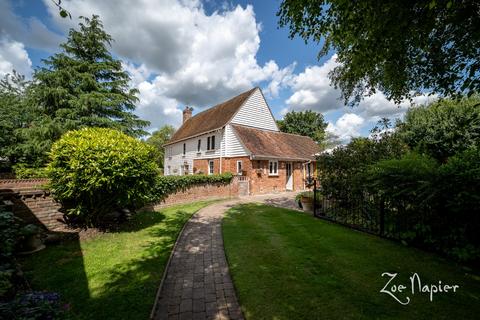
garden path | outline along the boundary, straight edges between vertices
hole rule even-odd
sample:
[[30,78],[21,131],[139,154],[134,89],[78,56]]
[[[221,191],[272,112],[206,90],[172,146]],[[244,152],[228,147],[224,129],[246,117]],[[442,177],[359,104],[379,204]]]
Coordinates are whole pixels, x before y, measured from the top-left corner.
[[198,211],[186,224],[175,246],[163,281],[160,287],[151,318],[156,320],[168,319],[244,319],[238,302],[225,255],[221,226],[221,221],[226,211],[233,206],[241,203],[260,202],[290,208],[294,205],[294,193],[280,193],[280,194],[244,197],[237,199],[213,204]]

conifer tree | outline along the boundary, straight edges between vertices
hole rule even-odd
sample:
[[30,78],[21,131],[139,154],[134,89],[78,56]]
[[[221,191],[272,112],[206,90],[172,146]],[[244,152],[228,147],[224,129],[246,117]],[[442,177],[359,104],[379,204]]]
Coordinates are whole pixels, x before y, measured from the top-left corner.
[[59,46],[64,50],[43,61],[45,66],[35,71],[33,78],[33,83],[29,91],[29,100],[37,117],[24,133],[27,143],[23,146],[26,157],[37,159],[37,164],[44,162],[52,144],[65,132],[84,127],[104,127],[117,129],[129,135],[137,137],[147,133],[141,129],[150,123],[139,119],[134,113],[138,90],[129,87],[130,78],[127,72],[123,70],[121,61],[114,58],[108,49],[114,39],[104,31],[102,22],[96,14],[90,18],[82,17],[78,30],[70,29],[67,41]]

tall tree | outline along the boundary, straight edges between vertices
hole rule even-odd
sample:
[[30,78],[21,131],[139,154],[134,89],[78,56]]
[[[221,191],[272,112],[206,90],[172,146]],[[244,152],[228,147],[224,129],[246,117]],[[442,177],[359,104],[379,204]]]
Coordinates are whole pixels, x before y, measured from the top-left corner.
[[305,41],[312,40],[321,44],[320,57],[336,51],[339,64],[329,75],[334,85],[341,89],[344,99],[352,104],[358,103],[365,94],[371,94],[378,90],[383,91],[389,99],[399,102],[417,93],[430,92],[446,96],[470,93],[480,91],[480,2],[468,0],[411,0],[401,1],[395,0],[371,1],[326,0],[283,0],[278,13],[280,26],[289,26],[290,37],[301,36]]
[[84,127],[105,127],[117,129],[133,136],[140,136],[147,133],[141,129],[149,123],[139,119],[134,113],[138,90],[129,88],[130,77],[122,68],[121,61],[114,59],[108,49],[113,39],[103,30],[103,26],[98,16],[93,14],[92,18],[81,17],[78,30],[70,29],[67,41],[59,46],[64,50],[43,61],[46,66],[35,71],[33,84],[29,91],[30,95],[29,99],[33,104],[37,117],[25,133],[28,142],[24,147],[26,154],[32,155],[41,162],[52,143],[67,131]]
[[158,164],[160,168],[164,169],[164,144],[169,141],[175,131],[174,127],[170,125],[165,125],[158,130],[152,133],[152,135],[145,141],[155,147],[157,151],[156,159]]
[[4,159],[8,159],[11,163],[15,163],[19,156],[19,146],[22,142],[22,138],[19,129],[27,127],[32,119],[32,115],[25,102],[29,82],[25,80],[24,76],[19,74],[14,70],[12,74],[7,74],[0,82],[0,158]]
[[462,152],[470,148],[480,148],[480,97],[477,95],[457,100],[450,100],[446,99],[438,101],[426,106],[410,109],[406,114],[403,122],[397,123],[397,130],[399,134],[403,139],[411,148],[434,158],[442,162],[446,162],[449,157]]
[[283,132],[297,134],[310,137],[319,144],[323,144],[327,138],[325,130],[327,125],[322,114],[309,110],[301,112],[290,111],[286,114],[282,120],[277,121],[279,129]]

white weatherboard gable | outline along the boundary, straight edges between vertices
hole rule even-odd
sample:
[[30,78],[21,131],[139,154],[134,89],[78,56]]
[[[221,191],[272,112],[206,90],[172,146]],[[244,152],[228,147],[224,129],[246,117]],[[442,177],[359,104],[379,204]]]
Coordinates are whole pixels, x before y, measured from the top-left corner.
[[232,124],[236,124],[248,126],[266,130],[279,131],[276,122],[266,101],[260,89],[257,88],[250,96],[234,116],[230,122]]
[[[193,174],[193,163],[194,159],[212,159],[222,157],[238,157],[249,156],[250,152],[244,147],[234,130],[231,124],[243,125],[266,130],[279,131],[276,122],[266,101],[260,89],[257,88],[248,98],[228,123],[217,131],[192,137],[166,146],[165,154],[164,169],[165,174],[176,175],[182,174],[182,167],[187,163],[189,170],[189,174]],[[216,148],[214,151],[206,151],[207,137],[215,134]],[[200,152],[197,152],[198,139],[202,140]],[[186,154],[183,156],[183,144],[186,143]],[[167,171],[170,166],[170,172]]]

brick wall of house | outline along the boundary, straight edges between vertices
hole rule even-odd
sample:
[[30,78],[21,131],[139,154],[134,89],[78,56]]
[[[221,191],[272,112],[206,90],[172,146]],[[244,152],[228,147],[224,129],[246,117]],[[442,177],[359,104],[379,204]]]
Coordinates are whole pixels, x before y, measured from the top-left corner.
[[12,209],[13,213],[27,222],[43,225],[50,230],[56,230],[64,228],[63,218],[63,214],[59,211],[60,205],[54,201],[49,192],[43,187],[49,181],[46,179],[6,179],[0,181],[0,200],[10,200],[13,204]]
[[[268,173],[269,160],[252,160],[248,157],[232,157],[230,158],[222,158],[222,172],[230,172],[235,174],[236,172],[237,161],[242,161],[242,168],[245,174],[250,180],[250,184],[249,189],[251,194],[257,194],[286,191],[286,161],[279,161],[278,176],[270,176]],[[293,182],[293,190],[296,191],[304,190],[304,174],[302,162],[292,162]],[[208,160],[204,159],[199,160],[194,160],[194,168],[204,173],[208,173]],[[214,161],[214,173],[219,173],[220,166],[219,165],[220,161],[217,157]],[[257,168],[261,172],[259,174]]]

